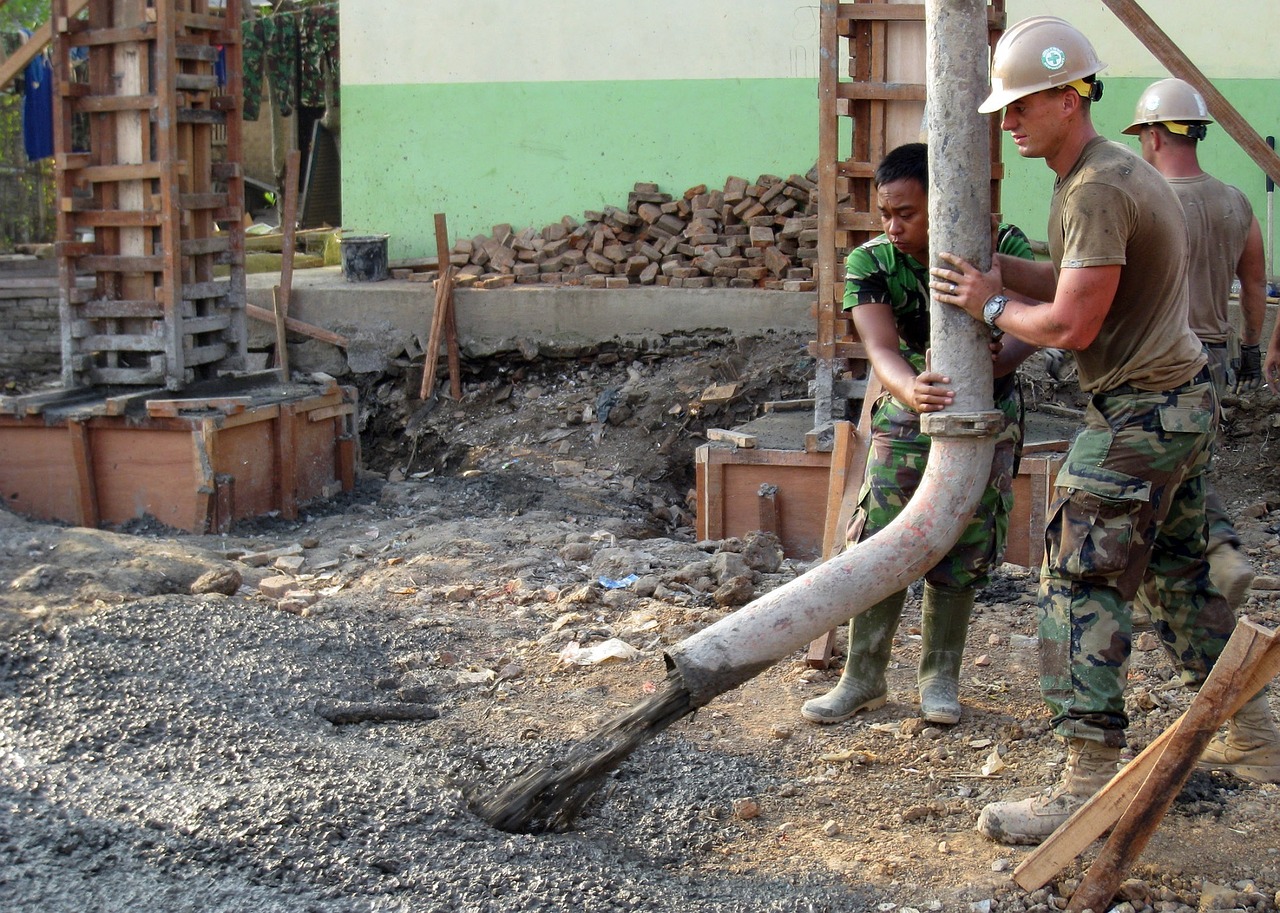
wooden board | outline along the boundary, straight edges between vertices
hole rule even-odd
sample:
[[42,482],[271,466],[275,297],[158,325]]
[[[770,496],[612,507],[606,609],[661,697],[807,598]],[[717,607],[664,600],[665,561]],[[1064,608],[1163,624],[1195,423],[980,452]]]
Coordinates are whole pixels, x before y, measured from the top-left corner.
[[[30,517],[84,525],[121,524],[148,516],[174,528],[197,533],[227,528],[232,522],[278,511],[285,516],[296,515],[300,505],[353,488],[360,454],[354,428],[355,391],[337,386],[332,392],[254,407],[230,396],[234,414],[201,412],[193,414],[168,407],[182,400],[156,400],[159,415],[109,415],[102,407],[86,407],[79,418],[61,418],[51,412],[36,418],[0,414],[0,495],[11,510]],[[194,400],[206,405],[215,399]]]
[[822,552],[830,454],[803,451],[736,448],[730,445],[707,444],[698,448],[695,455],[698,484],[697,530],[700,538],[715,539],[744,535],[760,528],[760,490],[762,485],[776,485],[777,531],[786,556],[808,560],[819,557]]

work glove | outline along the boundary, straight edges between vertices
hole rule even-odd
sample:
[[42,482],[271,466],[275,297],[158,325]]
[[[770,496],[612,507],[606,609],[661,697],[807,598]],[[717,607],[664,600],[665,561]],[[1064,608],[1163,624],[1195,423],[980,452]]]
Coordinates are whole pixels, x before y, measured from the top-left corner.
[[1234,390],[1237,394],[1254,390],[1260,386],[1262,381],[1261,372],[1261,351],[1259,345],[1241,344],[1240,349],[1240,358],[1235,380]]

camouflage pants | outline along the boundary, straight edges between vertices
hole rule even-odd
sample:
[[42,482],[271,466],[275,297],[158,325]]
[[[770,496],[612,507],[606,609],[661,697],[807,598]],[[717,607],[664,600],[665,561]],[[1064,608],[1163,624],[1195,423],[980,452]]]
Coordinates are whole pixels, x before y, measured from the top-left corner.
[[[1208,540],[1210,547],[1223,543],[1239,545],[1239,537],[1221,499],[1210,485],[1206,494],[1206,513],[1208,525]],[[1230,365],[1229,346],[1205,346],[1209,359],[1208,366],[1212,383],[1220,399],[1234,382],[1234,373]]]
[[[850,522],[846,537],[850,544],[864,540],[890,524],[898,516],[919,487],[928,458],[931,439],[920,431],[919,415],[886,393],[877,404],[872,419],[872,437],[865,480],[859,496],[859,505]],[[1021,439],[1017,400],[1013,395],[1002,398],[995,406],[1005,415],[1005,424],[999,435],[988,483],[973,517],[949,552],[924,577],[936,587],[969,588],[985,585],[990,570],[1002,561],[1011,510],[1015,444]]]
[[1085,427],[1074,440],[1058,475],[1045,536],[1046,553],[1041,575],[1040,608],[1041,689],[1057,732],[1066,738],[1085,738],[1111,745],[1124,745],[1127,722],[1123,696],[1132,638],[1131,600],[1140,592],[1150,605],[1157,632],[1186,685],[1199,687],[1232,633],[1235,619],[1222,596],[1211,586],[1206,554],[1205,474],[1218,418],[1218,400],[1211,383],[1197,383],[1165,393],[1095,394],[1085,417]]

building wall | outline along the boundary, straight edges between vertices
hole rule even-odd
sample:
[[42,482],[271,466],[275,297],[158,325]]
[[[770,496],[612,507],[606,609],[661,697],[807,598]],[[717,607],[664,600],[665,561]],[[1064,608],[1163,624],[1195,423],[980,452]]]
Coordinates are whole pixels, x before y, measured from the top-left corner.
[[61,363],[61,342],[59,308],[59,295],[55,278],[51,279],[47,288],[15,287],[0,280],[0,310],[6,329],[0,336],[0,373],[29,380],[31,375],[58,376]]
[[539,226],[607,205],[624,206],[635,181],[654,182],[675,195],[701,182],[719,188],[728,176],[804,173],[815,164],[817,151],[816,53],[818,4],[783,0],[650,0],[642,4],[588,0],[543,0],[520,3],[474,0],[462,6],[406,0],[343,0],[341,7],[343,94],[343,221],[350,230],[389,232],[391,257],[434,253],[432,214],[444,211],[455,238],[488,232],[495,223]]
[[[793,0],[649,0],[643,4],[586,0],[476,1],[460,6],[410,0],[343,0],[341,7],[343,94],[343,201],[345,226],[356,232],[388,232],[392,258],[434,253],[432,215],[444,211],[454,238],[488,232],[495,223],[538,226],[608,205],[623,205],[636,181],[650,181],[675,194],[700,183],[721,187],[726,177],[806,172],[816,160],[818,3]],[[1274,36],[1274,0],[1237,0],[1228,16],[1202,0],[1166,0],[1143,5],[1261,134],[1280,134],[1280,49]],[[1095,122],[1106,135],[1119,138],[1143,87],[1168,74],[1099,0],[1007,0],[1010,22],[1034,14],[1061,15],[1088,33],[1106,63],[1106,96],[1095,108]],[[1005,215],[1043,238],[1052,175],[1041,161],[1021,162],[1006,139]],[[1264,175],[1223,131],[1213,129],[1201,152],[1205,167],[1249,193],[1261,221],[1265,215]]]

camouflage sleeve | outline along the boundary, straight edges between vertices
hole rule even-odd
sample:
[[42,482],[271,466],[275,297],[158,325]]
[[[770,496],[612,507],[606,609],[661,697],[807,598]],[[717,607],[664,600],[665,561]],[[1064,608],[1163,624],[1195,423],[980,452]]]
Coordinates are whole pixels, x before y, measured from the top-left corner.
[[1023,231],[1016,226],[1008,223],[1001,223],[998,228],[997,239],[997,252],[1027,260],[1034,259],[1034,253],[1027,237]]
[[858,247],[851,251],[846,259],[845,268],[846,277],[843,301],[843,309],[848,310],[858,305],[873,302],[882,302],[886,303],[890,301],[885,277],[876,260],[864,247]]

